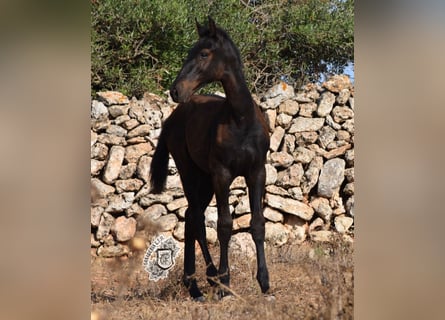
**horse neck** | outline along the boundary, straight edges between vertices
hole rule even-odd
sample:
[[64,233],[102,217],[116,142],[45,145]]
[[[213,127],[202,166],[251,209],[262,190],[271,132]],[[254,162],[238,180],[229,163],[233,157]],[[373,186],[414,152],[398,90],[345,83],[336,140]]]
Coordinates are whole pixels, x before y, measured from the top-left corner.
[[232,110],[232,114],[236,121],[254,119],[254,102],[250,92],[248,88],[240,67],[238,70],[232,70],[226,73],[226,75],[222,81],[222,83],[226,96],[226,98]]

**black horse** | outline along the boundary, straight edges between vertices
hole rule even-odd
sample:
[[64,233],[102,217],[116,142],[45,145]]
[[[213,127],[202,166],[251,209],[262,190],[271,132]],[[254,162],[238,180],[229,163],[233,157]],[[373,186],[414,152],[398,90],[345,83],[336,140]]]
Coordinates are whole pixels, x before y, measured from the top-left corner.
[[[202,26],[196,21],[199,40],[191,49],[179,74],[170,89],[171,98],[180,104],[165,122],[151,164],[151,179],[152,193],[161,193],[165,186],[167,175],[169,153],[171,153],[177,167],[188,203],[185,221],[184,283],[193,298],[200,301],[204,299],[197,285],[195,275],[195,239],[199,243],[207,266],[206,273],[210,284],[222,283],[219,294],[224,295],[228,293],[224,288],[229,286],[228,245],[232,232],[233,223],[228,201],[230,185],[236,176],[244,176],[248,187],[250,207],[252,214],[250,231],[256,246],[257,258],[257,279],[264,294],[269,288],[269,278],[264,251],[265,223],[262,204],[265,186],[265,165],[269,142],[268,130],[262,114],[249,92],[243,73],[239,51],[225,31],[217,27],[209,16],[208,27]],[[216,195],[218,213],[217,232],[220,248],[220,262],[218,271],[214,266],[206,243],[205,218],[204,213],[214,194]],[[212,96],[194,95],[194,92],[206,84],[220,80],[227,98]]]

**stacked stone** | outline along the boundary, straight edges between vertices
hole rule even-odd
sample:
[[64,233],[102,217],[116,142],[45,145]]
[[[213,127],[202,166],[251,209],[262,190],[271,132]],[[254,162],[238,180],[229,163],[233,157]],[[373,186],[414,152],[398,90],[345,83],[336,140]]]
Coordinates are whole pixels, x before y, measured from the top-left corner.
[[275,221],[266,222],[266,238],[276,244],[282,244],[291,239],[301,243],[307,236],[316,241],[328,241],[334,230],[341,233],[350,233],[353,222],[354,189],[354,92],[348,76],[341,75],[332,77],[321,85],[311,84],[305,86],[300,93],[295,94],[293,88],[283,83],[276,85],[267,92],[260,104],[266,115],[271,133],[271,142],[267,168],[268,175],[265,200],[267,206],[265,212],[267,218],[271,212],[284,214],[284,223],[280,225]]
[[[258,103],[263,110],[270,128],[271,142],[266,168],[267,176],[264,214],[266,218],[266,240],[275,245],[281,245],[289,241],[302,243],[308,236],[315,241],[327,241],[334,231],[346,234],[352,233],[354,197],[354,102],[352,85],[346,76],[334,76],[320,86],[312,84],[305,86],[302,91],[296,94],[291,86],[281,83],[270,89]],[[137,230],[153,226],[156,232],[170,234],[180,241],[184,239],[184,220],[187,204],[174,161],[170,159],[166,191],[160,195],[149,194],[149,168],[163,121],[169,116],[175,107],[173,101],[151,94],[146,94],[142,100],[130,100],[118,92],[103,92],[98,94],[98,100],[93,100],[91,112],[91,172],[93,192],[91,210],[91,244],[99,256],[119,256],[129,253],[128,241],[133,238]],[[231,245],[254,253],[253,244],[247,233],[251,217],[246,186],[244,178],[238,177],[231,185],[229,203],[234,220],[233,227],[235,233]],[[216,232],[217,210],[214,198],[205,212],[207,237],[210,244],[217,241]]]

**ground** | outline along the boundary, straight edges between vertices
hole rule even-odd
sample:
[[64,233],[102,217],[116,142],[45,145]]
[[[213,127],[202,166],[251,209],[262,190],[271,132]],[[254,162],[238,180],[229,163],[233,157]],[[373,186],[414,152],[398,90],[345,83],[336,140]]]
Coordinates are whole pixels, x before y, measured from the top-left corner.
[[[197,267],[198,283],[206,297],[206,302],[193,302],[181,282],[182,270],[182,255],[170,273],[168,278],[157,282],[149,281],[147,273],[143,270],[142,261],[145,251],[135,252],[124,258],[105,258],[91,257],[91,285],[92,319],[117,319],[170,319],[192,320],[199,319],[275,319],[353,319],[353,246],[339,238],[330,243],[316,243],[309,241],[299,244],[287,244],[280,247],[266,246],[266,255],[269,269],[271,289],[269,296],[261,294],[256,278],[256,262],[236,253],[230,253],[231,285],[234,295],[218,301],[205,280],[204,262],[199,252],[197,256]],[[218,262],[219,248],[215,246],[210,248],[214,262]]]

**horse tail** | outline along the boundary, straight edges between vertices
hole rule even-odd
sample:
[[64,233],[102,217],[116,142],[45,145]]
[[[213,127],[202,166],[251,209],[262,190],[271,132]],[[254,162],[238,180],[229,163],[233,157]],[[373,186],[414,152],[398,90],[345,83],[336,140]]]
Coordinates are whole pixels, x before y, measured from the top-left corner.
[[165,187],[168,173],[169,150],[168,149],[165,137],[164,130],[163,130],[160,135],[154,155],[151,164],[150,169],[150,173],[151,193],[158,194],[162,193]]

